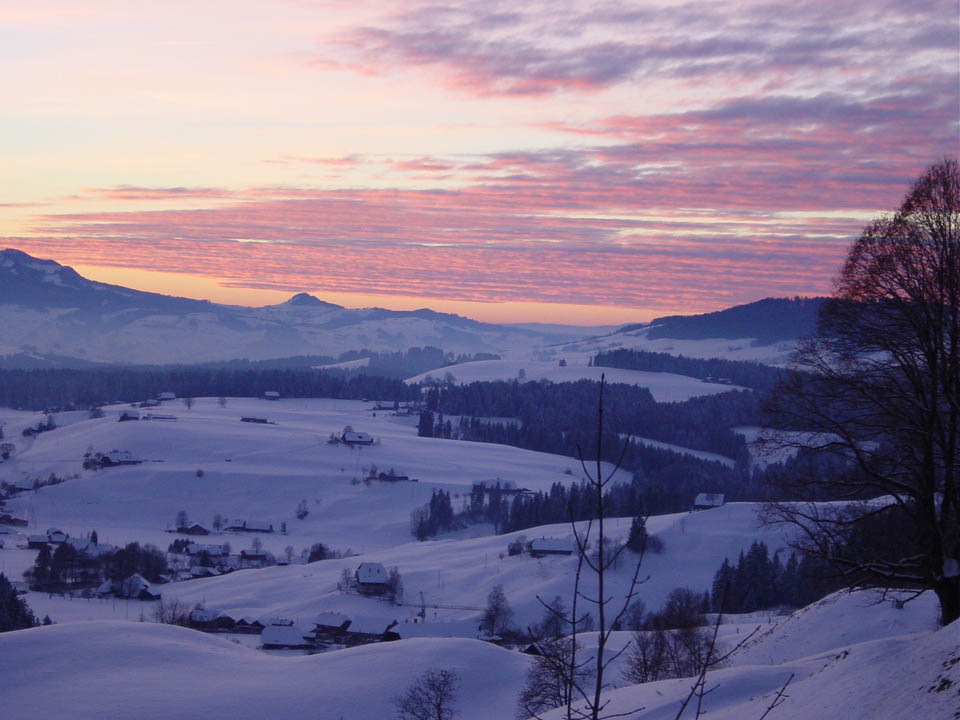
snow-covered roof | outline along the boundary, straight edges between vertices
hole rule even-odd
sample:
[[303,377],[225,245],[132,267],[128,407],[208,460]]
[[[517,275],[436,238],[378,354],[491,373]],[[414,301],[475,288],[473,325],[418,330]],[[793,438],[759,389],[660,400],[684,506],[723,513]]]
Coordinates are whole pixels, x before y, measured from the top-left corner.
[[312,642],[305,637],[310,633],[307,629],[297,625],[266,625],[261,635],[261,644],[265,647],[307,647],[312,646]]
[[531,552],[559,553],[572,554],[575,548],[573,541],[569,538],[540,538],[531,541]]
[[344,443],[372,443],[373,439],[368,433],[352,431],[343,432],[342,439]]
[[365,562],[359,565],[356,571],[356,578],[359,583],[368,584],[386,584],[388,581],[388,572],[381,563]]
[[725,497],[723,493],[700,493],[695,497],[694,505],[698,507],[718,507],[723,505]]
[[333,612],[323,612],[318,614],[311,619],[311,622],[318,626],[335,627],[340,628],[344,623],[352,621],[348,616],[341,613]]

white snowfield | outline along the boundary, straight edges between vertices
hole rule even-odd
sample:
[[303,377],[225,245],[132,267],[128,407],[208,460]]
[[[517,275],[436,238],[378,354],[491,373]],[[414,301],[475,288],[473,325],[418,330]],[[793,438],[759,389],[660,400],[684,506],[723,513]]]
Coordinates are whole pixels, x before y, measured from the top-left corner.
[[269,719],[300,720],[379,720],[396,716],[392,700],[426,669],[439,668],[456,671],[461,679],[458,704],[462,720],[511,719],[530,657],[475,640],[413,640],[372,645],[315,656],[279,657],[234,644],[222,638],[172,626],[112,621],[68,624],[0,634],[0,709],[8,720],[44,720],[65,715],[80,720],[99,718],[201,718],[205,720]]
[[[339,612],[368,627],[397,620],[401,641],[310,656],[273,656],[210,634],[150,623],[155,602],[69,599],[32,592],[24,596],[38,616],[50,615],[57,625],[0,635],[0,717],[18,720],[58,716],[68,701],[70,717],[327,718],[390,718],[396,714],[390,701],[427,668],[455,669],[463,679],[458,704],[462,719],[511,718],[530,658],[474,639],[489,590],[502,584],[519,627],[539,622],[544,614],[540,601],[559,595],[569,607],[576,561],[572,556],[507,556],[507,545],[518,537],[568,539],[572,528],[564,523],[497,537],[490,526],[478,526],[433,541],[415,542],[410,534],[410,512],[439,488],[450,491],[455,507],[466,501],[472,482],[499,480],[535,490],[578,480],[581,470],[574,459],[499,446],[416,437],[415,418],[397,418],[358,401],[229,399],[223,409],[213,398],[199,398],[190,411],[178,400],[155,411],[178,419],[117,422],[122,406],[106,408],[106,418],[86,419],[79,412],[56,417],[62,427],[27,440],[18,431],[44,418],[41,414],[0,411],[17,452],[0,466],[0,478],[8,482],[55,473],[69,480],[12,498],[4,511],[29,519],[29,528],[1,527],[0,572],[17,581],[37,553],[20,547],[27,536],[55,526],[77,537],[96,529],[101,543],[151,542],[164,548],[177,536],[165,531],[180,510],[209,528],[214,514],[287,526],[288,534],[210,534],[200,542],[232,544],[233,552],[249,547],[255,537],[279,557],[289,544],[298,552],[315,542],[363,554],[346,558],[252,570],[158,586],[165,599],[255,617],[284,617],[306,626],[321,612]],[[759,718],[774,693],[793,672],[788,702],[769,715],[772,720],[810,718],[952,718],[960,704],[960,662],[943,665],[958,655],[958,625],[934,632],[937,602],[928,594],[900,609],[862,593],[834,595],[781,621],[761,617],[762,631],[710,680],[720,687],[707,697],[709,717],[733,720]],[[757,524],[755,504],[733,503],[711,510],[651,517],[646,526],[664,543],[664,551],[644,558],[638,597],[655,610],[675,586],[707,591],[717,567],[761,539],[772,552],[786,551],[786,530]],[[690,680],[627,687],[617,672],[611,678],[611,713],[646,707],[633,718],[673,718]],[[361,562],[377,562],[401,572],[405,603],[397,605],[338,589],[344,569],[351,574]],[[85,472],[80,465],[85,452],[125,450],[146,462]],[[357,449],[327,442],[346,425],[373,435],[378,444]],[[607,593],[623,595],[636,557],[628,553],[608,578]],[[419,478],[419,482],[361,482],[371,464]],[[721,629],[723,642],[734,642],[753,628],[752,618],[731,617]],[[610,537],[626,539],[630,519],[615,519],[606,526]],[[304,498],[310,514],[298,521],[295,510]],[[254,416],[277,424],[242,423],[239,418]],[[615,644],[629,642],[629,633],[618,633]]]
[[465,385],[473,382],[505,380],[567,382],[573,382],[584,379],[598,381],[605,375],[607,383],[629,384],[648,388],[657,402],[678,402],[697,397],[745,389],[739,386],[708,383],[692,377],[674,374],[589,366],[585,355],[570,360],[566,366],[560,366],[558,361],[528,360],[520,359],[485,360],[458,364],[421,374],[407,379],[407,383],[421,383],[428,377],[443,382],[450,375],[455,383]]

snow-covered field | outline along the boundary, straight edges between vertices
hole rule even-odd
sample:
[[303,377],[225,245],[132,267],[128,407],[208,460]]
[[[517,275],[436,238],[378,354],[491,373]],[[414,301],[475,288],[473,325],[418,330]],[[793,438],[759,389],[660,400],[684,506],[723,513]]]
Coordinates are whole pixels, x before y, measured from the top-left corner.
[[[3,718],[49,718],[69,699],[71,717],[384,718],[395,715],[391,702],[420,672],[435,667],[457,670],[463,680],[457,705],[464,718],[512,718],[529,657],[476,640],[478,621],[490,589],[502,584],[519,627],[538,622],[544,614],[538,599],[571,598],[575,558],[508,556],[507,544],[518,537],[569,538],[571,527],[560,524],[497,537],[487,525],[418,543],[410,535],[410,513],[440,487],[451,492],[455,507],[466,500],[472,483],[498,479],[536,490],[578,480],[578,463],[568,458],[494,445],[416,437],[415,418],[397,418],[358,401],[228,399],[226,407],[202,397],[189,410],[177,400],[157,411],[178,419],[117,423],[120,407],[109,407],[104,418],[86,420],[81,412],[58,416],[59,429],[25,440],[19,431],[44,416],[0,409],[7,436],[18,445],[13,459],[0,465],[0,479],[8,482],[55,473],[69,480],[10,500],[4,511],[29,519],[29,528],[3,527],[0,571],[17,581],[37,553],[18,546],[26,535],[58,527],[77,537],[95,529],[102,543],[151,542],[165,549],[175,536],[166,531],[180,510],[209,528],[214,514],[287,525],[287,532],[257,535],[266,549],[280,555],[289,544],[297,553],[315,542],[362,555],[318,562],[238,571],[225,576],[158,586],[165,598],[244,615],[284,617],[306,624],[319,612],[338,611],[358,621],[397,621],[401,641],[310,656],[274,656],[221,637],[150,623],[154,602],[61,598],[31,591],[24,597],[39,616],[50,615],[57,625],[0,635],[0,706]],[[861,593],[836,595],[784,619],[761,617],[762,631],[711,679],[720,686],[708,696],[709,717],[758,719],[775,691],[794,673],[787,700],[770,718],[893,718],[908,709],[918,718],[951,718],[958,707],[959,665],[941,665],[957,654],[958,627],[935,631],[936,602],[926,595],[900,609]],[[645,557],[639,597],[654,610],[675,586],[706,591],[719,564],[762,539],[773,552],[785,548],[784,530],[758,525],[753,504],[735,503],[707,511],[651,517],[647,528],[665,544],[663,552]],[[690,680],[627,687],[618,675],[611,678],[611,713],[645,706],[634,718],[672,718]],[[406,604],[396,605],[339,590],[338,581],[363,561],[380,562],[401,572]],[[86,451],[130,450],[143,464],[86,471],[80,465]],[[372,434],[378,444],[357,449],[326,442],[347,425]],[[734,642],[755,626],[757,618],[731,617],[721,629],[724,642]],[[408,474],[419,482],[363,483],[371,465]],[[622,595],[633,567],[629,556],[608,578],[607,593]],[[202,541],[231,543],[235,552],[250,545],[250,535],[220,533]],[[608,535],[626,538],[629,519],[610,521]],[[941,692],[927,690],[942,683],[937,673],[956,683]],[[298,521],[294,511],[306,499],[310,514]],[[275,424],[241,423],[239,417],[262,417]],[[628,643],[630,634],[620,633],[614,643]]]
[[519,359],[484,360],[453,365],[409,378],[407,383],[421,383],[428,377],[441,381],[451,375],[455,383],[464,384],[481,381],[514,380],[519,379],[522,371],[523,380],[532,381],[571,382],[583,379],[598,381],[605,374],[607,382],[634,385],[648,388],[657,402],[677,402],[700,396],[712,395],[742,389],[738,386],[709,383],[688,376],[673,374],[588,366],[586,355],[568,361],[567,366],[560,366],[558,361]]

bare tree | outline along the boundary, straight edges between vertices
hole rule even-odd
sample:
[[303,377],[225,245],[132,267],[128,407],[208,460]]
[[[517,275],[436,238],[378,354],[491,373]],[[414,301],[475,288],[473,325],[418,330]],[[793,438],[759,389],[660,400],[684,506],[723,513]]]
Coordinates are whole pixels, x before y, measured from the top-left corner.
[[188,410],[191,410],[196,400],[192,397],[185,397],[181,399],[183,403]]
[[[934,590],[939,600],[943,625],[960,618],[960,174],[956,160],[948,159],[932,167],[916,181],[896,214],[870,223],[848,253],[834,296],[823,305],[817,333],[799,347],[794,359],[796,371],[777,387],[770,403],[770,418],[777,431],[767,442],[778,447],[792,447],[820,457],[832,457],[840,469],[829,473],[799,473],[783,478],[785,502],[769,503],[767,518],[799,528],[799,548],[830,560],[851,586]],[[829,505],[814,502],[826,499],[848,501]]]
[[424,673],[399,696],[393,699],[400,720],[453,720],[461,714],[455,707],[460,680],[456,672],[443,669],[430,669]]
[[[643,581],[639,576],[646,547],[640,547],[625,591],[620,598],[608,594],[606,574],[618,565],[627,545],[612,546],[606,533],[603,495],[619,469],[629,441],[623,444],[618,461],[610,473],[603,472],[604,447],[603,443],[604,421],[603,397],[606,377],[602,374],[599,390],[595,471],[588,469],[582,450],[578,447],[581,465],[593,507],[593,518],[581,529],[574,521],[571,507],[571,524],[576,545],[577,563],[570,616],[563,616],[571,630],[569,650],[562,658],[568,663],[564,676],[570,680],[565,687],[566,720],[581,719],[598,720],[620,716],[631,713],[602,714],[608,702],[601,695],[607,687],[603,677],[610,665],[626,650],[626,646],[606,658],[605,651],[615,627],[619,627],[637,593],[637,588]],[[593,612],[596,612],[597,647],[594,655],[581,658],[578,654],[577,634],[593,626]],[[552,606],[538,598],[548,612]],[[589,550],[593,544],[598,549],[594,554]],[[589,667],[589,672],[584,675],[584,669]]]
[[573,662],[576,649],[571,638],[561,638],[537,644],[540,654],[536,656],[528,671],[518,705],[517,718],[539,717],[540,713],[566,705],[574,690],[575,685],[586,686],[592,678],[594,670],[591,664]]
[[227,405],[227,398],[225,397],[219,397],[218,400],[218,404],[221,408],[225,408]]

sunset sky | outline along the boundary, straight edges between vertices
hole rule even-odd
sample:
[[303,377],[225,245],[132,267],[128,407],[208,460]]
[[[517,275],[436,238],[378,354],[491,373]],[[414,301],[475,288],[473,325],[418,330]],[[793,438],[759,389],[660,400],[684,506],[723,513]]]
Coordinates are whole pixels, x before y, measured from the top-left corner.
[[613,324],[679,312],[701,312],[771,296],[828,293],[847,247],[868,219],[899,204],[911,181],[929,165],[960,150],[960,15],[957,0],[721,2],[508,2],[248,0],[137,3],[87,0],[14,0],[0,4],[0,245],[59,261],[95,279],[156,291],[251,305],[278,302],[301,290],[347,306],[430,307],[487,320]]

